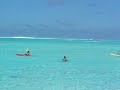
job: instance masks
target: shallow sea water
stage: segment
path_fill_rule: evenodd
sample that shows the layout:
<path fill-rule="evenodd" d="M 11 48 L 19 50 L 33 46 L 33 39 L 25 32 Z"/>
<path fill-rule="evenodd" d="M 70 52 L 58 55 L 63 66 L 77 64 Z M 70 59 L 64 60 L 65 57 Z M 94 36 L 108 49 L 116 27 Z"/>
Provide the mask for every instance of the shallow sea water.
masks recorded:
<path fill-rule="evenodd" d="M 120 57 L 117 57 L 109 55 L 109 53 L 115 53 L 120 50 L 120 41 L 108 41 L 102 40 L 104 41 L 96 40 L 81 40 L 49 39 L 30 39 L 8 38 L 0 38 L 0 90 L 120 90 Z M 16 56 L 17 53 L 25 53 L 25 48 L 29 48 L 32 55 L 33 56 L 27 57 L 29 56 Z M 63 56 L 67 56 L 69 60 L 68 62 L 63 62 Z"/>

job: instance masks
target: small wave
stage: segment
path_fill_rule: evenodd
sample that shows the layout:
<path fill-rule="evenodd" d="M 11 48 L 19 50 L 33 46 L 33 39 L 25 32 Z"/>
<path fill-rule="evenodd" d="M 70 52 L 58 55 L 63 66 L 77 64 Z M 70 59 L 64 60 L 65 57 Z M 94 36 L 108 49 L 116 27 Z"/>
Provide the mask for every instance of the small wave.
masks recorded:
<path fill-rule="evenodd" d="M 19 39 L 62 39 L 60 38 L 42 38 L 30 37 L 0 37 L 1 38 L 6 38 L 10 39 L 8 38 Z"/>
<path fill-rule="evenodd" d="M 38 38 L 32 37 L 34 38 L 29 38 L 32 39 L 61 39 L 59 38 Z"/>
<path fill-rule="evenodd" d="M 93 39 L 79 39 L 82 40 L 95 40 Z"/>
<path fill-rule="evenodd" d="M 69 39 L 62 39 L 64 40 L 73 41 L 74 40 L 85 41 L 93 41 L 93 39 L 73 39 L 67 38 Z"/>
<path fill-rule="evenodd" d="M 94 41 L 83 41 L 86 42 L 102 42 L 100 41 L 96 41 L 92 40 Z"/>
<path fill-rule="evenodd" d="M 0 37 L 1 38 L 34 38 L 32 37 Z"/>
<path fill-rule="evenodd" d="M 83 39 L 71 38 L 45 38 L 33 37 L 27 37 L 20 36 L 16 37 L 0 37 L 1 38 L 11 38 L 15 39 L 13 38 L 20 39 L 47 39 L 45 40 L 49 39 L 53 40 L 51 39 L 56 40 L 61 40 L 74 41 L 78 41 L 91 42 L 100 42 L 101 40 L 88 39 Z"/>
<path fill-rule="evenodd" d="M 68 38 L 40 38 L 32 37 L 27 39 L 47 39 L 60 40 L 65 40 L 70 41 L 79 40 L 81 40 L 79 41 L 84 40 L 82 41 L 87 40 L 85 41 L 90 40 L 90 41 L 94 39 L 80 39 Z"/>
<path fill-rule="evenodd" d="M 13 38 L 35 38 L 33 37 L 10 37 Z"/>

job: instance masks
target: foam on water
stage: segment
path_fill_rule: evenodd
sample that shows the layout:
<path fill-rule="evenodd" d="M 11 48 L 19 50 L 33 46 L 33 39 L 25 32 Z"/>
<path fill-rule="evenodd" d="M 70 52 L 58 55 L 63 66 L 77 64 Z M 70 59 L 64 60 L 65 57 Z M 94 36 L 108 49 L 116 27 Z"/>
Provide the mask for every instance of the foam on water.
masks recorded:
<path fill-rule="evenodd" d="M 57 39 L 70 40 L 90 40 L 90 41 L 95 39 L 82 39 L 70 38 L 44 38 L 32 37 L 26 37 L 20 36 L 18 37 L 0 37 L 1 38 L 21 38 L 34 39 Z"/>

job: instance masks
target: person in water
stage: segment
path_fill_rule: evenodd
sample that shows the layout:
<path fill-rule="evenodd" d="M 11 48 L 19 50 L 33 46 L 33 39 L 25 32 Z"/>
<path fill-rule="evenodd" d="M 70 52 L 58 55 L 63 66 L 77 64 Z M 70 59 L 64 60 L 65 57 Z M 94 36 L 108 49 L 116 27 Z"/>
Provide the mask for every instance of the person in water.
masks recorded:
<path fill-rule="evenodd" d="M 67 57 L 65 55 L 63 60 L 66 61 L 64 62 L 68 61 Z"/>
<path fill-rule="evenodd" d="M 24 55 L 30 55 L 30 52 L 28 48 L 26 50 L 26 54 Z"/>

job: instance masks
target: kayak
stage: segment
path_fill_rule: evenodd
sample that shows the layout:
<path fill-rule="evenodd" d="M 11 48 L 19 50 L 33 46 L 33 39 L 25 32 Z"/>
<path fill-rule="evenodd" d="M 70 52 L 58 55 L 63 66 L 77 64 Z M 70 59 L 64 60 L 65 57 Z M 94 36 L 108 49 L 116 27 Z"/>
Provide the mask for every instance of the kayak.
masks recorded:
<path fill-rule="evenodd" d="M 24 54 L 15 54 L 18 56 L 31 56 L 31 54 L 28 55 Z"/>
<path fill-rule="evenodd" d="M 120 56 L 120 54 L 114 54 L 110 53 L 110 55 L 115 56 Z"/>

